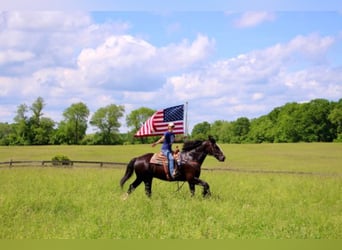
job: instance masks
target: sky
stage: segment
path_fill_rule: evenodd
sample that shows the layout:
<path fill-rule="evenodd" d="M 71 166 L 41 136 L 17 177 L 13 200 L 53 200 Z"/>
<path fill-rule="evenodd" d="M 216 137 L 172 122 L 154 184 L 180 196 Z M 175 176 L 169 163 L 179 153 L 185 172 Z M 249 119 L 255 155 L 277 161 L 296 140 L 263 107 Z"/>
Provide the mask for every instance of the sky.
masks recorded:
<path fill-rule="evenodd" d="M 201 4 L 197 1 L 185 1 L 189 5 L 182 5 L 175 0 L 172 5 L 156 5 L 156 1 L 147 1 L 143 6 L 140 0 L 129 6 L 126 1 L 118 1 L 106 8 L 104 1 L 97 1 L 97 6 L 87 1 L 58 1 L 47 6 L 45 1 L 30 1 L 31 5 L 27 6 L 25 1 L 14 1 L 0 4 L 0 122 L 12 123 L 19 104 L 31 105 L 38 97 L 43 97 L 46 105 L 43 110 L 44 115 L 58 122 L 63 119 L 62 112 L 74 103 L 82 102 L 87 105 L 92 115 L 96 110 L 109 104 L 124 105 L 126 117 L 134 109 L 145 107 L 157 110 L 188 102 L 188 126 L 190 130 L 197 124 L 206 121 L 211 123 L 217 120 L 233 121 L 240 117 L 255 118 L 267 114 L 275 108 L 290 102 L 306 102 L 318 97 L 337 102 L 342 96 L 342 8 L 334 1 L 324 1 L 329 4 L 323 7 L 322 2 L 302 1 L 307 4 L 285 5 L 290 1 L 282 1 L 278 6 L 268 5 L 268 1 L 256 1 L 263 4 L 254 6 L 237 4 L 227 5 L 227 1 L 212 0 L 210 4 Z M 121 132 L 128 132 L 124 116 L 121 120 Z M 91 126 L 87 132 L 93 132 Z"/>

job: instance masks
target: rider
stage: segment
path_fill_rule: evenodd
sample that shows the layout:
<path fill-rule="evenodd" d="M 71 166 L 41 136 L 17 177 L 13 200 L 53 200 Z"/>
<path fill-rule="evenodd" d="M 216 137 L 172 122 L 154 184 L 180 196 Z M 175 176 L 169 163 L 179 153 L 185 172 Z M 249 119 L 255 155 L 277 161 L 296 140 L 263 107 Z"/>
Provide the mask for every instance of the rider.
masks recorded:
<path fill-rule="evenodd" d="M 173 122 L 170 122 L 168 125 L 168 129 L 160 139 L 152 144 L 152 147 L 156 146 L 157 144 L 163 142 L 163 144 L 161 150 L 164 155 L 168 158 L 170 172 L 173 178 L 177 177 L 178 173 L 178 170 L 177 165 L 175 169 L 174 166 L 174 159 L 172 151 L 172 144 L 174 143 L 175 139 L 175 135 L 173 132 L 173 130 L 175 126 Z"/>

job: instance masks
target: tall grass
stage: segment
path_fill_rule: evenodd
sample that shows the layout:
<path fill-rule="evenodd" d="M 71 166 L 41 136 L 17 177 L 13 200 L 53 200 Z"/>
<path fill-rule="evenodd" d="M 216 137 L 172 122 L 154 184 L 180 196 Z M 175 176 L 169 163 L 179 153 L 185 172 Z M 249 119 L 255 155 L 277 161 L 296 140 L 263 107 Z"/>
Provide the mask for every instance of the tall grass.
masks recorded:
<path fill-rule="evenodd" d="M 190 197 L 187 184 L 177 193 L 177 184 L 155 180 L 153 184 L 153 196 L 148 200 L 141 185 L 127 200 L 120 199 L 123 192 L 119 187 L 118 183 L 124 171 L 108 169 L 86 169 L 76 168 L 68 169 L 46 168 L 37 168 L 17 169 L 1 169 L 0 182 L 0 239 L 153 239 L 288 239 L 340 239 L 342 235 L 341 179 L 336 177 L 259 174 L 205 172 L 202 177 L 210 183 L 213 195 L 208 199 L 201 198 L 199 187 L 194 198 Z"/>

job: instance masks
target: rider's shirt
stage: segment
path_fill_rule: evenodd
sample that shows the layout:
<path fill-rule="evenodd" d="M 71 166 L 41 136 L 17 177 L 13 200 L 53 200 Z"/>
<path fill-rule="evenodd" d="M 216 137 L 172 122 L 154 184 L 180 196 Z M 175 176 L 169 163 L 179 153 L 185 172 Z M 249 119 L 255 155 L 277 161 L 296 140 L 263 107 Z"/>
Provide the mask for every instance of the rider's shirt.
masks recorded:
<path fill-rule="evenodd" d="M 172 149 L 172 145 L 175 139 L 175 136 L 173 132 L 168 131 L 164 133 L 164 141 L 161 149 L 164 150 L 169 150 L 171 153 Z"/>

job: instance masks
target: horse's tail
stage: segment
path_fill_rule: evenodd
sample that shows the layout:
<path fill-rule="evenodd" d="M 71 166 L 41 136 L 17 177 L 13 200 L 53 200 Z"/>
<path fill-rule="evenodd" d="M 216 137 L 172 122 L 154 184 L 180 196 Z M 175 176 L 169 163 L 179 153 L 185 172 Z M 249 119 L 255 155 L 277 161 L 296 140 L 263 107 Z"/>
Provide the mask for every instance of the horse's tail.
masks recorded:
<path fill-rule="evenodd" d="M 122 189 L 123 187 L 124 183 L 131 177 L 134 171 L 134 166 L 136 159 L 137 158 L 134 158 L 128 163 L 125 174 L 120 181 L 120 185 Z"/>

